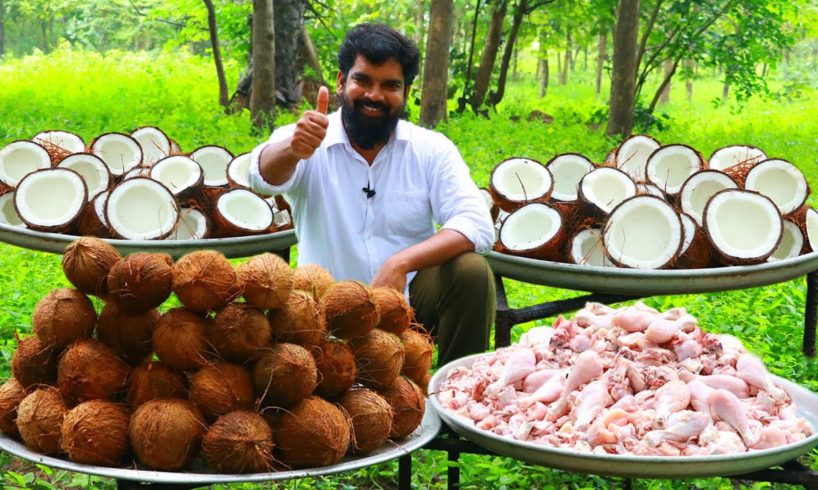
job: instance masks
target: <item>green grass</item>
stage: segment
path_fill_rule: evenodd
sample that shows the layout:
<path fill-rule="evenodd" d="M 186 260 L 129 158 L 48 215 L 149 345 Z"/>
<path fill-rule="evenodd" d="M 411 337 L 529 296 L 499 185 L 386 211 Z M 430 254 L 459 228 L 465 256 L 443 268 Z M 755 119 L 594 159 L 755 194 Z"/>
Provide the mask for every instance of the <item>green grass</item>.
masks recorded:
<path fill-rule="evenodd" d="M 103 54 L 61 51 L 47 55 L 8 60 L 0 66 L 0 146 L 47 129 L 62 129 L 77 132 L 87 140 L 106 131 L 127 131 L 142 125 L 160 125 L 188 151 L 204 144 L 222 144 L 235 153 L 248 151 L 266 136 L 252 131 L 247 112 L 227 116 L 218 105 L 214 71 L 210 61 L 175 53 L 153 56 L 115 51 Z M 580 152 L 599 162 L 617 142 L 604 136 L 591 115 L 605 103 L 594 95 L 592 73 L 577 72 L 568 86 L 553 85 L 545 98 L 539 99 L 535 82 L 523 76 L 508 89 L 506 98 L 489 120 L 468 114 L 450 118 L 440 129 L 458 145 L 478 185 L 485 186 L 492 166 L 509 156 L 528 156 L 544 162 L 559 153 Z M 761 147 L 771 155 L 787 159 L 802 169 L 812 186 L 818 185 L 817 151 L 818 120 L 814 116 L 818 92 L 805 88 L 798 98 L 774 100 L 752 99 L 741 110 L 730 104 L 713 104 L 722 91 L 716 79 L 705 77 L 695 82 L 693 103 L 687 102 L 681 83 L 674 87 L 671 103 L 658 109 L 670 116 L 665 129 L 650 132 L 663 143 L 689 143 L 706 156 L 722 145 L 744 143 Z M 735 334 L 764 359 L 771 371 L 818 391 L 818 361 L 805 359 L 800 353 L 805 287 L 803 278 L 773 286 L 721 293 L 648 298 L 645 302 L 659 309 L 685 305 L 707 330 Z M 16 346 L 15 335 L 29 335 L 34 304 L 52 288 L 66 286 L 58 256 L 0 244 L 0 378 L 8 377 L 11 354 Z M 621 480 L 579 475 L 531 466 L 509 458 L 462 455 L 459 461 L 464 488 L 587 488 L 623 486 Z M 30 465 L 0 453 L 3 486 L 22 488 L 114 488 L 114 481 Z M 393 462 L 333 477 L 264 485 L 237 485 L 230 488 L 332 489 L 337 488 L 395 488 L 397 464 Z M 413 484 L 419 488 L 444 488 L 447 460 L 443 452 L 419 451 L 415 453 Z M 525 306 L 549 300 L 577 296 L 577 292 L 506 281 L 510 304 Z M 685 482 L 646 480 L 634 482 L 634 488 L 733 488 L 729 479 L 710 479 Z M 527 122 L 525 117 L 534 109 L 553 115 L 554 123 Z M 239 67 L 228 62 L 227 71 L 231 87 L 236 80 Z M 804 458 L 814 468 L 818 468 L 818 452 Z M 515 326 L 514 339 L 533 324 Z M 294 114 L 281 115 L 279 123 L 293 121 Z M 783 81 L 773 81 L 773 90 L 783 90 Z M 783 70 L 777 75 L 784 81 L 788 74 Z M 767 488 L 762 483 L 751 488 Z"/>

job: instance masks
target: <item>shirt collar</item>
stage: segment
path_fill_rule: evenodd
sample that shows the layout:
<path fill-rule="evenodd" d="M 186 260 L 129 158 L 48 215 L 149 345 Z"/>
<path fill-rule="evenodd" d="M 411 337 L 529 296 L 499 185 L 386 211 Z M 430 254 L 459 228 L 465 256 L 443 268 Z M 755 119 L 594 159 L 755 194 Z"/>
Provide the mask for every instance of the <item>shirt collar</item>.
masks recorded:
<path fill-rule="evenodd" d="M 337 144 L 342 144 L 352 148 L 342 122 L 340 109 L 327 116 L 329 119 L 329 124 L 326 136 L 324 141 L 328 148 Z M 387 144 L 391 143 L 396 140 L 403 141 L 410 141 L 411 137 L 410 132 L 410 125 L 406 120 L 400 119 L 396 128 Z"/>

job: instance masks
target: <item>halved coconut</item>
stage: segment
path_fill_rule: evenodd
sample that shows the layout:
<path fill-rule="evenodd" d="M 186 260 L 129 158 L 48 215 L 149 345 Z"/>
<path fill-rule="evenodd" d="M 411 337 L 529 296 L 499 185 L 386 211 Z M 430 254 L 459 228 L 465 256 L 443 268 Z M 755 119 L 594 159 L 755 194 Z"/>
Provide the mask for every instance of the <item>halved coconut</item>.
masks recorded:
<path fill-rule="evenodd" d="M 495 166 L 491 174 L 489 191 L 495 204 L 507 212 L 513 211 L 529 203 L 547 201 L 553 189 L 554 183 L 550 171 L 538 161 L 525 158 L 516 157 L 507 159 Z"/>
<path fill-rule="evenodd" d="M 782 215 L 787 215 L 801 207 L 810 193 L 810 189 L 804 176 L 799 169 L 787 161 L 780 159 L 769 159 L 756 164 L 747 174 L 744 185 L 745 189 L 756 191 L 768 197 L 775 203 Z"/>
<path fill-rule="evenodd" d="M 150 170 L 149 177 L 163 184 L 179 199 L 186 199 L 201 191 L 201 187 L 204 180 L 204 173 L 201 166 L 195 161 L 190 158 L 183 156 L 171 156 L 157 161 Z"/>
<path fill-rule="evenodd" d="M 29 141 L 19 140 L 11 143 L 0 150 L 0 183 L 12 188 L 16 187 L 20 181 L 27 175 L 37 170 L 51 167 L 51 159 L 45 148 L 36 143 Z"/>
<path fill-rule="evenodd" d="M 573 153 L 565 153 L 557 156 L 553 158 L 546 164 L 546 168 L 550 171 L 554 181 L 554 187 L 551 197 L 553 200 L 564 201 L 575 201 L 577 198 L 578 186 L 580 181 L 584 175 L 592 171 L 594 167 L 591 161 L 582 155 Z"/>
<path fill-rule="evenodd" d="M 580 201 L 585 209 L 585 214 L 591 216 L 606 216 L 621 202 L 636 195 L 636 186 L 633 180 L 623 171 L 608 167 L 599 167 L 582 177 L 579 184 L 578 195 Z"/>
<path fill-rule="evenodd" d="M 248 190 L 242 189 L 234 189 L 223 194 L 219 197 L 215 209 L 216 229 L 214 233 L 220 237 L 248 235 L 266 233 L 275 231 L 274 219 L 272 210 L 266 201 L 261 197 Z"/>
<path fill-rule="evenodd" d="M 682 213 L 680 217 L 682 221 L 684 234 L 682 246 L 679 252 L 679 256 L 675 264 L 675 268 L 685 269 L 706 268 L 710 263 L 712 249 L 704 231 L 689 215 Z"/>
<path fill-rule="evenodd" d="M 493 222 L 495 222 L 498 216 L 500 211 L 499 207 L 494 204 L 491 194 L 489 190 L 485 188 L 480 188 L 479 190 L 481 195 L 483 198 L 487 208 L 488 209 Z"/>
<path fill-rule="evenodd" d="M 742 145 L 733 145 L 721 148 L 715 151 L 710 157 L 708 163 L 709 168 L 715 170 L 723 170 L 742 163 L 749 163 L 754 164 L 766 159 L 766 154 L 758 148 L 752 146 Z"/>
<path fill-rule="evenodd" d="M 125 180 L 133 178 L 140 177 L 150 178 L 151 167 L 139 165 L 132 168 L 126 172 L 121 176 L 121 180 Z"/>
<path fill-rule="evenodd" d="M 204 172 L 204 185 L 209 186 L 219 186 L 228 184 L 227 175 L 227 168 L 233 157 L 231 153 L 223 147 L 217 146 L 204 146 L 194 150 L 189 157 L 196 161 L 202 168 Z"/>
<path fill-rule="evenodd" d="M 131 133 L 131 137 L 135 139 L 140 145 L 143 151 L 142 163 L 149 166 L 163 158 L 168 157 L 171 153 L 171 143 L 169 138 L 163 131 L 156 127 L 146 126 L 137 129 Z"/>
<path fill-rule="evenodd" d="M 805 217 L 805 224 L 803 229 L 807 238 L 810 251 L 818 251 L 818 211 L 810 207 L 806 210 Z"/>
<path fill-rule="evenodd" d="M 707 203 L 704 214 L 704 229 L 717 255 L 724 265 L 746 265 L 764 262 L 776 249 L 781 240 L 783 232 L 783 220 L 775 204 L 767 197 L 753 191 L 738 189 L 727 189 L 717 193 Z"/>
<path fill-rule="evenodd" d="M 685 182 L 691 175 L 701 170 L 704 164 L 702 157 L 697 151 L 686 145 L 675 144 L 661 147 L 651 154 L 646 165 L 646 179 L 669 195 L 677 195 Z"/>
<path fill-rule="evenodd" d="M 27 226 L 25 224 L 21 219 L 14 205 L 14 191 L 8 191 L 0 195 L 0 223 L 12 226 L 24 228 Z"/>
<path fill-rule="evenodd" d="M 645 170 L 648 159 L 652 153 L 660 147 L 659 142 L 653 138 L 645 135 L 634 135 L 623 142 L 613 151 L 613 155 L 606 159 L 615 167 L 621 170 L 637 181 L 641 181 L 645 179 Z"/>
<path fill-rule="evenodd" d="M 138 142 L 130 136 L 120 133 L 107 133 L 99 136 L 91 143 L 91 152 L 102 159 L 108 167 L 112 175 L 116 177 L 124 174 L 141 163 L 143 155 L 142 149 Z"/>
<path fill-rule="evenodd" d="M 293 221 L 289 204 L 285 201 L 281 195 L 277 195 L 264 199 L 269 203 L 274 214 L 274 222 L 278 231 L 286 230 L 292 228 L 293 224 Z"/>
<path fill-rule="evenodd" d="M 173 231 L 179 216 L 179 211 L 173 195 L 167 188 L 160 183 L 150 179 L 138 177 L 124 181 L 115 187 L 109 194 L 105 207 L 105 215 L 109 228 L 120 238 L 136 240 L 160 239 L 168 235 Z"/>
<path fill-rule="evenodd" d="M 67 168 L 73 170 L 79 174 L 84 180 L 88 189 L 88 197 L 90 201 L 99 194 L 107 190 L 111 180 L 110 172 L 106 164 L 98 157 L 89 153 L 75 153 L 62 160 L 57 167 Z"/>
<path fill-rule="evenodd" d="M 569 259 L 573 264 L 600 267 L 609 267 L 613 265 L 609 259 L 605 256 L 604 249 L 602 242 L 601 229 L 595 228 L 587 228 L 578 232 L 570 241 Z"/>
<path fill-rule="evenodd" d="M 607 219 L 602 233 L 604 246 L 608 257 L 616 264 L 623 267 L 643 269 L 656 269 L 667 267 L 677 256 L 683 240 L 683 231 L 681 219 L 674 209 L 666 202 L 654 196 L 636 196 L 624 201 L 611 212 Z"/>
<path fill-rule="evenodd" d="M 113 237 L 105 216 L 105 206 L 110 192 L 106 191 L 99 194 L 90 201 L 83 210 L 78 223 L 79 234 L 85 236 L 93 236 L 105 238 L 109 238 Z"/>
<path fill-rule="evenodd" d="M 250 153 L 245 153 L 237 156 L 231 160 L 227 167 L 227 178 L 228 182 L 232 187 L 249 188 L 248 173 L 250 162 Z"/>
<path fill-rule="evenodd" d="M 660 188 L 653 184 L 649 183 L 640 183 L 636 185 L 636 189 L 637 195 L 652 195 L 664 200 L 667 200 L 667 196 Z"/>
<path fill-rule="evenodd" d="M 510 254 L 555 261 L 565 261 L 562 247 L 564 234 L 563 229 L 563 218 L 556 210 L 544 204 L 535 203 L 526 205 L 509 215 L 501 227 L 499 241 L 505 252 Z"/>
<path fill-rule="evenodd" d="M 14 203 L 15 208 L 22 221 L 30 228 L 34 230 L 59 233 L 69 231 L 79 218 L 80 214 L 87 202 L 87 187 L 81 176 L 72 170 L 58 167 L 42 169 L 29 174 L 20 181 L 15 192 Z"/>
<path fill-rule="evenodd" d="M 731 177 L 721 171 L 709 169 L 698 172 L 690 176 L 682 186 L 679 196 L 679 206 L 681 211 L 689 215 L 699 226 L 703 226 L 703 219 L 704 209 L 709 199 L 719 191 L 727 189 L 733 189 L 738 187 Z"/>
<path fill-rule="evenodd" d="M 195 240 L 209 238 L 211 226 L 207 217 L 199 210 L 195 208 L 184 208 L 180 208 L 178 223 L 176 227 L 168 238 L 170 240 Z"/>
<path fill-rule="evenodd" d="M 801 252 L 804 246 L 804 236 L 801 230 L 796 223 L 785 219 L 783 222 L 784 227 L 781 241 L 776 249 L 773 253 L 767 260 L 769 262 L 786 259 L 798 256 Z"/>
<path fill-rule="evenodd" d="M 70 154 L 84 152 L 85 150 L 85 143 L 81 137 L 71 132 L 59 130 L 42 131 L 36 135 L 31 139 L 35 142 L 43 146 L 47 149 L 51 146 L 56 147 Z"/>

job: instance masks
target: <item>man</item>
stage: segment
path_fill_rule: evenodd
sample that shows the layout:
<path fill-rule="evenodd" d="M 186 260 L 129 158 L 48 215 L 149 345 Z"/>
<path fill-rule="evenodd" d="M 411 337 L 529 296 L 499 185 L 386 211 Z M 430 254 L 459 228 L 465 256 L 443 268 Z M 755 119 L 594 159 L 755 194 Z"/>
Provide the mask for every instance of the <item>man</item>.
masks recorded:
<path fill-rule="evenodd" d="M 257 192 L 273 194 L 284 193 L 291 205 L 299 241 L 299 264 L 316 263 L 330 271 L 336 280 L 353 279 L 402 291 L 407 290 L 418 321 L 429 327 L 439 342 L 439 364 L 486 349 L 495 308 L 495 291 L 490 269 L 480 254 L 490 250 L 495 235 L 489 214 L 463 160 L 453 143 L 442 135 L 402 120 L 410 87 L 418 72 L 419 54 L 415 44 L 387 26 L 361 24 L 348 33 L 340 49 L 336 91 L 341 104 L 340 111 L 327 115 L 329 93 L 323 86 L 319 91 L 316 111 L 306 111 L 296 124 L 277 129 L 268 141 L 253 150 L 248 179 Z"/>

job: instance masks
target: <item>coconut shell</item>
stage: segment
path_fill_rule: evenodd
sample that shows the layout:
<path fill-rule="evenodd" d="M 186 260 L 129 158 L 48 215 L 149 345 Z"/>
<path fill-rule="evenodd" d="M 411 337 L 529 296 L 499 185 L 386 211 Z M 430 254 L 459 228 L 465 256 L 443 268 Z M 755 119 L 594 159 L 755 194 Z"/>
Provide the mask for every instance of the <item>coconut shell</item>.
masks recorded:
<path fill-rule="evenodd" d="M 177 399 L 160 399 L 146 402 L 135 411 L 130 420 L 128 433 L 132 448 L 139 462 L 146 466 L 165 471 L 176 471 L 188 467 L 200 452 L 202 439 L 206 426 L 201 413 L 191 401 Z"/>
<path fill-rule="evenodd" d="M 349 417 L 353 428 L 353 440 L 350 448 L 353 453 L 367 454 L 382 447 L 389 437 L 392 424 L 392 409 L 385 399 L 375 392 L 367 389 L 357 389 L 348 391 L 337 403 L 345 410 Z"/>
<path fill-rule="evenodd" d="M 400 339 L 404 345 L 405 358 L 401 372 L 406 376 L 420 385 L 428 374 L 431 368 L 434 349 L 434 344 L 430 336 L 424 332 L 413 330 L 408 330 L 400 335 Z"/>
<path fill-rule="evenodd" d="M 17 410 L 20 403 L 27 395 L 25 388 L 14 378 L 10 378 L 0 386 L 0 431 L 7 435 L 14 437 L 18 436 L 19 432 L 16 424 L 17 414 Z"/>
<path fill-rule="evenodd" d="M 123 464 L 130 451 L 128 436 L 129 413 L 122 405 L 102 400 L 91 400 L 78 405 L 66 413 L 62 424 L 61 435 L 61 447 L 71 460 L 83 464 L 102 466 L 118 466 Z"/>
<path fill-rule="evenodd" d="M 287 263 L 279 256 L 271 253 L 265 253 L 252 258 L 238 268 L 239 281 L 243 290 L 243 296 L 247 302 L 261 309 L 275 309 L 282 308 L 287 302 L 294 283 L 294 273 Z"/>
<path fill-rule="evenodd" d="M 96 210 L 96 203 L 97 199 L 107 198 L 107 193 L 100 193 L 89 201 L 83 209 L 78 222 L 78 231 L 80 235 L 103 238 L 113 238 L 113 233 L 107 225 L 102 220 Z M 107 291 L 107 283 L 105 287 Z"/>
<path fill-rule="evenodd" d="M 380 320 L 376 328 L 399 335 L 406 330 L 407 330 L 414 317 L 413 311 L 406 298 L 403 293 L 390 287 L 376 287 L 371 290 L 372 299 L 378 306 L 380 313 Z"/>
<path fill-rule="evenodd" d="M 286 463 L 293 468 L 327 466 L 339 462 L 347 451 L 351 438 L 350 423 L 338 407 L 316 396 L 311 396 L 283 415 L 277 436 L 279 449 Z"/>
<path fill-rule="evenodd" d="M 202 442 L 203 453 L 209 466 L 218 472 L 225 473 L 255 473 L 272 471 L 273 456 L 272 452 L 274 446 L 272 429 L 262 416 L 248 411 L 234 411 L 220 417 L 210 428 L 205 435 Z"/>
<path fill-rule="evenodd" d="M 54 289 L 36 305 L 32 318 L 33 331 L 45 345 L 60 347 L 64 347 L 78 339 L 90 337 L 93 332 L 96 319 L 96 313 L 92 303 L 84 294 L 77 290 L 68 288 Z"/>
<path fill-rule="evenodd" d="M 390 433 L 390 438 L 397 439 L 405 437 L 412 433 L 421 423 L 425 412 L 425 399 L 421 390 L 415 383 L 405 377 L 399 377 L 393 384 L 379 392 L 393 409 L 393 421 Z"/>
<path fill-rule="evenodd" d="M 712 246 L 703 229 L 690 218 L 695 228 L 694 236 L 686 249 L 681 251 L 674 265 L 675 268 L 688 269 L 704 268 L 710 266 L 712 255 Z"/>
<path fill-rule="evenodd" d="M 129 313 L 125 311 L 114 301 L 109 301 L 105 305 L 99 316 L 97 323 L 97 337 L 111 348 L 125 360 L 132 365 L 139 364 L 152 354 L 152 336 L 160 316 L 159 310 L 153 309 L 138 313 Z"/>
<path fill-rule="evenodd" d="M 37 385 L 52 385 L 56 383 L 57 378 L 58 352 L 52 347 L 46 345 L 36 336 L 31 336 L 18 342 L 18 346 L 13 355 L 12 362 L 12 373 L 25 389 Z"/>
<path fill-rule="evenodd" d="M 185 308 L 168 309 L 159 319 L 154 332 L 152 342 L 154 351 L 161 361 L 169 368 L 181 371 L 194 371 L 208 364 L 209 348 L 206 336 L 208 320 Z"/>
<path fill-rule="evenodd" d="M 803 237 L 803 245 L 800 254 L 812 252 L 808 237 L 806 219 L 808 210 L 813 208 L 810 206 L 805 204 L 800 207 L 788 215 L 784 219 L 793 223 L 799 228 Z"/>
<path fill-rule="evenodd" d="M 264 403 L 269 406 L 288 408 L 294 406 L 314 391 L 317 385 L 317 370 L 315 362 L 309 351 L 301 346 L 286 343 L 273 345 L 265 351 L 255 365 L 253 372 L 254 387 Z"/>
<path fill-rule="evenodd" d="M 319 299 L 323 296 L 334 282 L 332 275 L 324 268 L 316 264 L 307 264 L 297 267 L 294 271 L 294 289 L 303 290 L 309 292 Z"/>
<path fill-rule="evenodd" d="M 292 343 L 307 347 L 318 345 L 326 333 L 327 328 L 324 316 L 319 303 L 309 292 L 297 290 L 291 293 L 284 308 L 270 311 L 268 315 L 270 327 L 276 341 Z"/>
<path fill-rule="evenodd" d="M 112 267 L 121 257 L 119 253 L 113 246 L 101 239 L 86 236 L 70 244 L 65 250 L 62 261 L 63 270 L 67 279 L 82 293 L 102 297 L 108 293 L 107 277 Z M 88 204 L 93 207 L 93 203 Z"/>
<path fill-rule="evenodd" d="M 128 382 L 127 400 L 130 406 L 135 408 L 151 400 L 162 398 L 187 398 L 187 389 L 185 385 L 185 378 L 180 372 L 172 370 L 159 361 L 146 362 L 134 368 L 131 372 Z"/>
<path fill-rule="evenodd" d="M 379 389 L 387 386 L 393 383 L 400 373 L 404 362 L 404 352 L 403 345 L 398 336 L 375 328 L 370 333 L 363 337 L 351 340 L 350 344 L 355 355 L 356 361 L 357 376 L 356 381 L 370 388 Z"/>
<path fill-rule="evenodd" d="M 194 402 L 208 420 L 213 420 L 222 415 L 235 410 L 248 410 L 253 407 L 254 397 L 253 382 L 247 370 L 242 366 L 225 362 L 216 362 L 199 370 L 190 379 L 190 400 Z"/>
<path fill-rule="evenodd" d="M 542 195 L 530 195 L 528 200 L 524 201 L 513 201 L 496 189 L 494 185 L 494 175 L 497 169 L 504 163 L 509 160 L 515 160 L 522 157 L 511 157 L 498 164 L 492 169 L 489 180 L 489 188 L 488 190 L 494 204 L 504 211 L 510 213 L 527 204 L 534 203 L 544 203 L 548 201 L 554 188 L 553 177 L 549 188 Z M 539 161 L 529 158 L 524 158 L 540 165 L 543 165 Z M 550 170 L 545 167 L 548 172 L 550 175 Z"/>
<path fill-rule="evenodd" d="M 272 339 L 269 322 L 263 313 L 253 306 L 242 303 L 231 303 L 218 313 L 212 321 L 208 322 L 206 331 L 209 342 L 221 357 L 227 360 L 241 363 L 249 360 L 258 353 L 260 349 L 270 344 Z"/>
<path fill-rule="evenodd" d="M 134 253 L 120 260 L 112 267 L 108 277 L 108 287 L 111 297 L 126 311 L 133 313 L 145 311 L 158 307 L 169 297 L 171 290 L 171 269 L 173 262 L 170 256 L 165 254 L 139 253 Z"/>
<path fill-rule="evenodd" d="M 515 213 L 512 213 L 503 223 L 500 229 L 500 233 L 497 241 L 500 249 L 498 252 L 510 255 L 514 255 L 557 262 L 567 262 L 566 253 L 566 245 L 568 238 L 566 231 L 568 227 L 566 219 L 560 214 L 560 218 L 561 222 L 558 230 L 548 241 L 538 246 L 530 248 L 514 250 L 502 241 L 503 231 L 503 227 L 509 224 L 509 219 Z M 530 205 L 543 206 L 549 206 L 546 204 L 536 203 Z M 516 212 L 522 212 L 526 206 L 519 208 Z"/>
<path fill-rule="evenodd" d="M 60 449 L 61 428 L 64 416 L 68 410 L 59 391 L 52 387 L 47 387 L 36 390 L 22 400 L 17 411 L 17 426 L 21 437 L 27 446 L 36 452 L 48 455 L 58 453 Z"/>
<path fill-rule="evenodd" d="M 319 383 L 316 392 L 323 397 L 330 400 L 338 398 L 351 388 L 355 381 L 356 375 L 356 367 L 355 356 L 351 348 L 343 341 L 336 339 L 324 339 L 319 348 L 313 350 L 318 371 Z"/>
<path fill-rule="evenodd" d="M 202 250 L 189 253 L 178 260 L 173 267 L 173 290 L 181 302 L 191 310 L 203 313 L 224 308 L 231 301 L 241 293 L 237 275 L 229 261 L 221 253 L 210 250 Z"/>
<path fill-rule="evenodd" d="M 739 188 L 744 188 L 746 179 L 749 171 L 759 163 L 759 160 L 755 159 L 751 159 L 726 168 L 721 171 L 729 176 L 735 181 Z"/>
<path fill-rule="evenodd" d="M 69 346 L 63 354 L 59 362 L 58 371 L 58 385 L 64 397 L 73 402 L 81 402 L 94 399 L 113 399 L 125 386 L 131 368 L 118 357 L 112 349 L 100 341 L 93 339 L 82 339 Z"/>
<path fill-rule="evenodd" d="M 367 286 L 357 281 L 341 281 L 333 284 L 321 298 L 321 302 L 330 332 L 337 337 L 348 339 L 358 338 L 363 336 L 376 327 L 380 319 L 380 313 L 377 305 L 373 299 Z"/>

